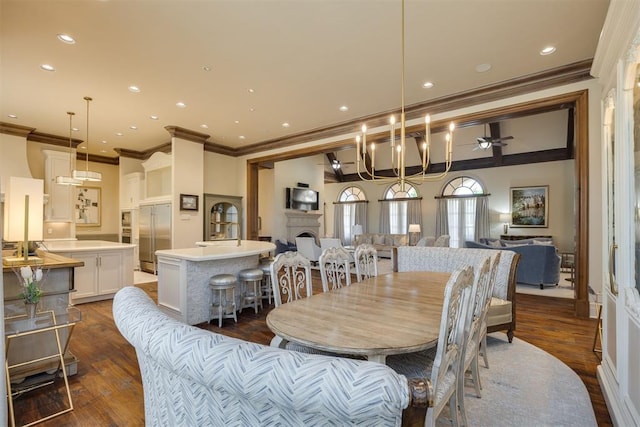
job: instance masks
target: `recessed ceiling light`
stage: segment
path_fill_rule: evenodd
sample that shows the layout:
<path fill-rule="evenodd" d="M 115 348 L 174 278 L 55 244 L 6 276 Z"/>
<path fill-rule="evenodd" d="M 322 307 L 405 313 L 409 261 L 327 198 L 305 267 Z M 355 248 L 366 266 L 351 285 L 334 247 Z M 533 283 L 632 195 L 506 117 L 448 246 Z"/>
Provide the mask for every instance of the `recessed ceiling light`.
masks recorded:
<path fill-rule="evenodd" d="M 339 107 L 339 110 L 343 112 L 347 111 L 349 110 L 348 106 L 344 105 L 343 105 Z"/>
<path fill-rule="evenodd" d="M 132 85 L 128 87 L 128 90 L 133 93 L 140 93 L 140 91 L 141 91 L 139 87 L 135 85 Z"/>
<path fill-rule="evenodd" d="M 256 91 L 254 89 L 250 88 L 248 90 L 249 93 L 253 93 Z"/>
<path fill-rule="evenodd" d="M 43 70 L 48 71 L 55 71 L 55 69 L 52 65 L 48 64 L 43 64 L 39 67 Z"/>
<path fill-rule="evenodd" d="M 205 71 L 207 71 L 207 72 L 212 70 L 213 69 L 209 66 L 204 66 L 201 68 Z"/>
<path fill-rule="evenodd" d="M 243 135 L 240 135 L 239 138 L 240 140 L 244 140 L 247 138 Z"/>
<path fill-rule="evenodd" d="M 152 120 L 158 120 L 159 118 L 159 117 L 155 115 L 151 115 L 149 118 Z"/>
<path fill-rule="evenodd" d="M 176 105 L 179 108 L 186 108 L 186 104 L 183 102 L 177 102 Z"/>
<path fill-rule="evenodd" d="M 201 124 L 200 127 L 204 129 L 208 129 L 209 128 L 208 125 L 204 124 Z"/>
<path fill-rule="evenodd" d="M 86 149 L 86 146 L 82 145 L 83 146 L 79 146 L 80 149 Z"/>
<path fill-rule="evenodd" d="M 492 65 L 488 63 L 484 63 L 476 66 L 475 69 L 477 72 L 481 73 L 489 71 L 492 67 Z"/>
<path fill-rule="evenodd" d="M 99 151 L 102 153 L 106 153 L 107 151 L 103 149 Z"/>
<path fill-rule="evenodd" d="M 249 109 L 250 112 L 254 112 L 255 110 L 255 108 L 251 107 Z"/>
<path fill-rule="evenodd" d="M 67 44 L 75 44 L 75 39 L 71 36 L 67 34 L 62 34 L 62 33 L 57 35 L 57 38 L 61 41 Z"/>
<path fill-rule="evenodd" d="M 544 48 L 540 51 L 540 55 L 548 55 L 554 53 L 556 50 L 557 49 L 553 46 L 549 46 Z"/>
<path fill-rule="evenodd" d="M 119 137 L 122 137 L 123 135 L 123 133 L 119 132 L 118 131 L 115 135 Z"/>
<path fill-rule="evenodd" d="M 72 130 L 74 132 L 79 132 L 79 129 L 75 127 L 73 127 Z"/>
<path fill-rule="evenodd" d="M 426 89 L 429 89 L 434 87 L 434 84 L 432 82 L 428 81 L 422 84 L 422 87 Z"/>
<path fill-rule="evenodd" d="M 235 124 L 239 124 L 241 122 L 239 120 L 235 120 L 234 122 Z"/>
<path fill-rule="evenodd" d="M 14 119 L 18 118 L 18 116 L 14 114 L 8 114 L 8 116 L 9 118 Z"/>
<path fill-rule="evenodd" d="M 283 124 L 282 122 L 282 127 L 286 128 L 290 127 L 290 124 L 288 122 L 284 122 Z"/>
<path fill-rule="evenodd" d="M 129 128 L 132 130 L 137 130 L 138 128 L 137 126 L 133 125 L 132 124 Z"/>

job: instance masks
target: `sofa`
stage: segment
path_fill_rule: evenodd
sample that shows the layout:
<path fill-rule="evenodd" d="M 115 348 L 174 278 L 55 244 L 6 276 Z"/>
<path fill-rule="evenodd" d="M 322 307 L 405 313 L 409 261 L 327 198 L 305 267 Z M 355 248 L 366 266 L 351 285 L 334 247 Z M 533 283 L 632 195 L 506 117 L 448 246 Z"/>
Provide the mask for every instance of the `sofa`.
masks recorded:
<path fill-rule="evenodd" d="M 470 241 L 465 241 L 465 247 L 469 248 L 510 250 L 520 254 L 521 259 L 518 266 L 516 279 L 517 283 L 535 285 L 543 289 L 545 285 L 557 285 L 560 279 L 560 271 L 561 257 L 558 252 L 551 239 L 545 238 L 534 238 L 509 241 L 496 239 L 482 239 L 478 242 Z"/>
<path fill-rule="evenodd" d="M 430 271 L 451 272 L 468 265 L 476 265 L 494 252 L 487 249 L 472 249 L 462 248 L 405 246 L 393 249 L 392 265 L 394 271 Z M 515 309 L 516 305 L 515 297 L 516 271 L 521 256 L 513 251 L 504 251 L 501 255 L 487 318 L 487 332 L 506 331 L 509 342 L 512 342 L 516 325 Z"/>
<path fill-rule="evenodd" d="M 408 235 L 404 234 L 373 233 L 372 233 L 366 233 L 355 236 L 354 247 L 365 243 L 372 244 L 377 251 L 378 257 L 391 258 L 392 254 L 391 252 L 393 247 L 405 246 L 408 245 Z"/>
<path fill-rule="evenodd" d="M 302 353 L 270 347 L 225 336 L 184 324 L 162 312 L 140 288 L 126 287 L 118 291 L 113 302 L 114 320 L 120 332 L 135 349 L 141 373 L 144 395 L 145 424 L 150 426 L 303 425 L 356 425 L 401 426 L 403 409 L 410 405 L 427 401 L 431 397 L 419 383 L 411 382 L 385 365 L 368 361 Z M 429 395 L 418 401 L 412 399 Z"/>

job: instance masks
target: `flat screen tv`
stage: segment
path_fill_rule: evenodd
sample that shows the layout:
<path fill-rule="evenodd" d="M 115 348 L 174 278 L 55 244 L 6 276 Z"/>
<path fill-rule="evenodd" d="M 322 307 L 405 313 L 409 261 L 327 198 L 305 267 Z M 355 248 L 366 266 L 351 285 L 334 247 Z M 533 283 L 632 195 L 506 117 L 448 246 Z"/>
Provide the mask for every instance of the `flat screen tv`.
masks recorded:
<path fill-rule="evenodd" d="M 306 188 L 286 188 L 286 208 L 291 209 L 307 211 L 319 209 L 319 192 Z"/>

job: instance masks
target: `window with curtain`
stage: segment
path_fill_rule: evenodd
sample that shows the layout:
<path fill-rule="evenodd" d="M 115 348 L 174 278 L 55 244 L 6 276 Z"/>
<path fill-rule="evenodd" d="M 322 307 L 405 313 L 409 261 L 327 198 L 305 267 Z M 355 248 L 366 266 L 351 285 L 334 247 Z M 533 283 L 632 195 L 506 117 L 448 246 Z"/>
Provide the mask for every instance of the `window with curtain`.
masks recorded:
<path fill-rule="evenodd" d="M 476 179 L 466 176 L 451 179 L 444 187 L 442 193 L 442 197 L 439 201 L 437 224 L 437 231 L 439 235 L 446 234 L 450 235 L 450 247 L 464 247 L 464 242 L 468 240 L 476 241 L 481 237 L 487 237 L 489 230 L 488 198 L 482 185 Z"/>
<path fill-rule="evenodd" d="M 355 225 L 360 225 L 365 233 L 367 229 L 367 211 L 366 196 L 363 190 L 358 187 L 352 186 L 342 190 L 338 197 L 338 201 L 334 207 L 334 238 L 340 238 L 344 245 L 348 245 L 353 244 L 354 232 Z"/>
<path fill-rule="evenodd" d="M 382 205 L 380 213 L 380 232 L 384 233 L 399 234 L 407 234 L 409 224 L 418 224 L 422 227 L 421 200 L 415 187 L 410 184 L 406 184 L 403 191 L 399 183 L 394 183 L 384 192 L 384 202 Z"/>

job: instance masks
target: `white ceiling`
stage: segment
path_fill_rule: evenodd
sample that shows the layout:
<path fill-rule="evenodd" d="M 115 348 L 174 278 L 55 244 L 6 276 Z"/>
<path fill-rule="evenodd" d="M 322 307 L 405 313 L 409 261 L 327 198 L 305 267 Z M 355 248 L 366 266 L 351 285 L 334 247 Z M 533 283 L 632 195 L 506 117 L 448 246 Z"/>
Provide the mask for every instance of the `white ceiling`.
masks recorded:
<path fill-rule="evenodd" d="M 0 121 L 36 128 L 40 132 L 68 137 L 68 111 L 75 111 L 74 126 L 80 129 L 73 138 L 86 139 L 86 96 L 92 96 L 90 115 L 90 153 L 115 157 L 114 147 L 142 151 L 169 141 L 165 126 L 178 126 L 211 135 L 210 141 L 231 147 L 258 143 L 393 109 L 400 108 L 401 32 L 401 4 L 399 0 L 289 0 L 161 1 L 107 0 L 43 1 L 1 0 L 0 61 Z M 406 0 L 406 105 L 413 104 L 593 58 L 609 2 L 605 0 Z M 73 45 L 63 44 L 55 35 L 66 32 L 77 40 Z M 558 50 L 552 55 L 540 56 L 540 49 L 553 44 Z M 491 63 L 489 72 L 475 72 L 476 65 Z M 57 68 L 51 73 L 39 68 L 44 62 Z M 420 87 L 427 80 L 436 84 L 431 90 Z M 133 84 L 142 90 L 136 94 L 126 89 Z M 175 107 L 180 100 L 188 106 L 182 109 Z M 346 113 L 338 110 L 343 104 L 350 108 Z"/>

